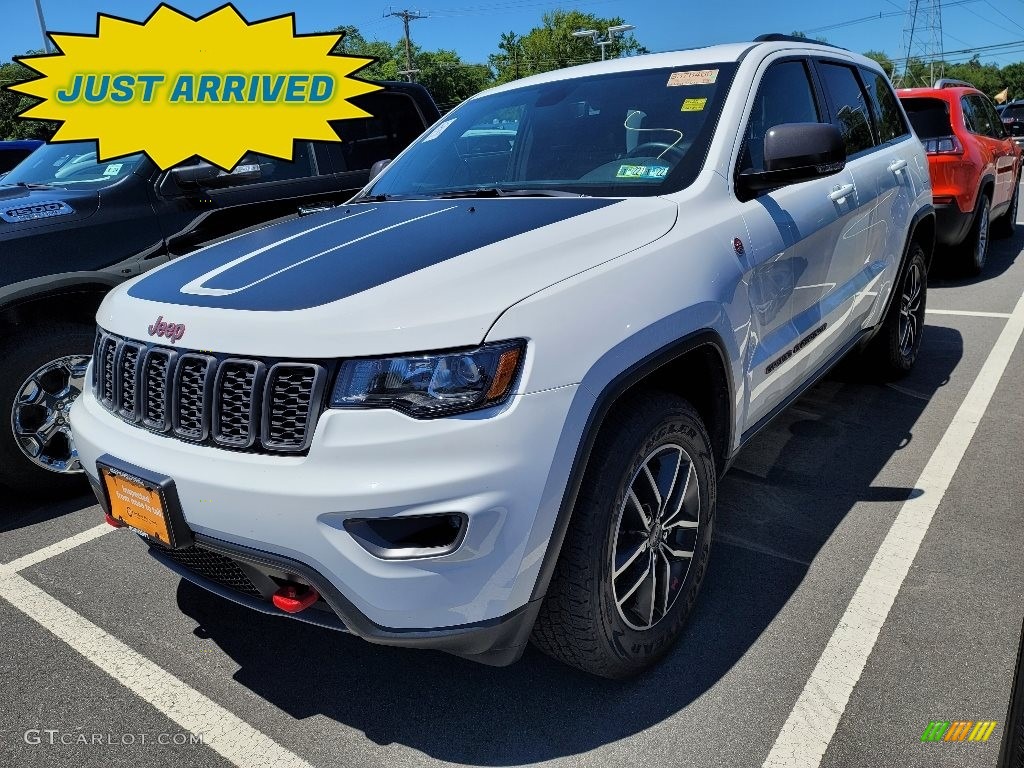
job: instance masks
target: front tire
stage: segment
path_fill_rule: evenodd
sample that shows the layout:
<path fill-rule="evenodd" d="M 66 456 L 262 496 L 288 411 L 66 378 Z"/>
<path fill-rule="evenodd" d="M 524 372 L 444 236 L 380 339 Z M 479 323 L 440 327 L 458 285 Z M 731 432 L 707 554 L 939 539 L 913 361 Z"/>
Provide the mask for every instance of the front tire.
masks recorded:
<path fill-rule="evenodd" d="M 533 634 L 533 642 L 546 654 L 588 673 L 618 680 L 648 670 L 668 652 L 690 616 L 707 567 L 715 512 L 716 476 L 711 444 L 700 418 L 689 402 L 668 393 L 643 392 L 616 406 L 606 419 L 587 467 L 569 529 Z"/>
<path fill-rule="evenodd" d="M 94 332 L 86 326 L 72 323 L 57 323 L 6 337 L 0 347 L 0 406 L 0 483 L 23 494 L 52 495 L 86 490 L 82 468 L 73 445 L 68 418 L 68 410 L 85 385 L 84 374 L 91 355 Z"/>
<path fill-rule="evenodd" d="M 980 274 L 983 270 L 987 260 L 991 230 L 990 210 L 991 206 L 991 200 L 987 193 L 981 193 L 979 197 L 974 219 L 968 235 L 959 248 L 962 264 L 969 275 L 975 276 Z"/>

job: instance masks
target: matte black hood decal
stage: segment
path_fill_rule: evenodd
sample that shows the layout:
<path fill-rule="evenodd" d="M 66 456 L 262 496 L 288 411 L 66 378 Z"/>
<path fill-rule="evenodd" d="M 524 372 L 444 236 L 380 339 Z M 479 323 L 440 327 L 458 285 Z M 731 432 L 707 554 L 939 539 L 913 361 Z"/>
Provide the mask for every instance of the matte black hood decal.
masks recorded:
<path fill-rule="evenodd" d="M 282 311 L 306 309 L 336 301 L 499 241 L 616 203 L 614 199 L 560 198 L 400 201 L 339 207 L 335 213 L 288 222 L 228 241 L 176 261 L 134 284 L 127 293 L 136 298 L 182 305 L 258 311 Z"/>

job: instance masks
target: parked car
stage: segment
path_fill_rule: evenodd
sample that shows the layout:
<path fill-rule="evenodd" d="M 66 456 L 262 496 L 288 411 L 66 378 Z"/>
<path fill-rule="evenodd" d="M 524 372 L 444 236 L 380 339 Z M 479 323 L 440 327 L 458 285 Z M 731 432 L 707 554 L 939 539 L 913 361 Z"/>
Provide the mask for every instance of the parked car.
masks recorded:
<path fill-rule="evenodd" d="M 1003 107 L 999 111 L 1000 116 L 1006 130 L 1014 141 L 1021 147 L 1024 148 L 1024 100 L 1015 100 L 999 106 Z"/>
<path fill-rule="evenodd" d="M 1021 149 L 1009 136 L 991 101 L 984 93 L 962 81 L 938 80 L 933 88 L 900 89 L 897 93 L 928 155 L 938 226 L 937 243 L 948 250 L 949 255 L 972 274 L 980 274 L 986 262 L 991 234 L 1001 237 L 1011 236 L 1015 230 L 1021 174 Z"/>
<path fill-rule="evenodd" d="M 85 486 L 67 422 L 68 410 L 81 388 L 93 341 L 95 312 L 107 290 L 127 279 L 221 239 L 284 218 L 345 201 L 367 183 L 373 162 L 394 157 L 439 117 L 438 110 L 425 89 L 416 85 L 395 83 L 380 91 L 358 97 L 358 103 L 374 116 L 333 123 L 343 142 L 296 142 L 293 162 L 251 153 L 229 174 L 196 160 L 163 173 L 142 154 L 98 163 L 94 142 L 56 143 L 39 148 L 0 181 L 0 359 L 0 483 L 24 492 L 58 491 Z"/>
<path fill-rule="evenodd" d="M 0 141 L 0 178 L 8 171 L 17 165 L 27 157 L 36 149 L 44 143 L 38 140 L 13 140 L 11 141 Z"/>
<path fill-rule="evenodd" d="M 208 590 L 261 611 L 346 630 L 376 643 L 436 648 L 490 664 L 511 664 L 531 636 L 546 653 L 589 672 L 614 678 L 638 673 L 666 653 L 687 619 L 708 566 L 718 480 L 745 444 L 847 353 L 862 354 L 862 369 L 884 379 L 906 374 L 919 354 L 935 225 L 926 158 L 880 66 L 868 58 L 802 39 L 770 36 L 751 42 L 620 59 L 536 75 L 476 95 L 445 116 L 346 206 L 233 239 L 121 285 L 100 306 L 90 385 L 70 414 L 80 457 L 109 522 L 141 530 L 155 559 Z"/>

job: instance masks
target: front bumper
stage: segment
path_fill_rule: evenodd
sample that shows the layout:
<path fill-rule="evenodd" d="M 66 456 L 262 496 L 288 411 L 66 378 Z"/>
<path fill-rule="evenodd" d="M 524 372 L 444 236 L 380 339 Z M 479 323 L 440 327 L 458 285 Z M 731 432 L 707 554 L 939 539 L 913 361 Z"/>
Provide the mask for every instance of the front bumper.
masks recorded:
<path fill-rule="evenodd" d="M 373 642 L 434 647 L 465 655 L 482 654 L 524 644 L 540 601 L 530 602 L 545 551 L 534 543 L 549 540 L 555 515 L 540 514 L 542 497 L 576 386 L 516 396 L 498 410 L 422 422 L 388 410 L 327 411 L 320 417 L 308 456 L 267 456 L 192 445 L 126 424 L 105 410 L 87 391 L 72 408 L 72 425 L 81 461 L 96 485 L 96 460 L 105 453 L 173 479 L 187 524 L 195 533 L 197 545 L 241 562 L 256 563 L 297 574 L 316 587 L 343 627 Z M 460 545 L 452 552 L 438 557 L 386 560 L 369 553 L 344 528 L 346 519 L 439 514 L 463 514 L 468 522 Z M 277 610 L 259 598 L 237 593 L 224 596 L 271 613 Z M 226 592 L 209 580 L 174 569 L 213 592 Z M 308 609 L 309 620 L 326 618 Z M 154 548 L 154 555 L 166 563 L 169 559 Z"/>

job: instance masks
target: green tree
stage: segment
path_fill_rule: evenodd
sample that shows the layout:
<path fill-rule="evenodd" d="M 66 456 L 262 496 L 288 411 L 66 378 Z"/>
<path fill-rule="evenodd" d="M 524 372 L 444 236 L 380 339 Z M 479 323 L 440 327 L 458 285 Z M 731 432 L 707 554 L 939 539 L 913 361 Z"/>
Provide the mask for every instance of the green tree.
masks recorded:
<path fill-rule="evenodd" d="M 871 50 L 873 51 L 868 51 L 863 54 L 866 57 L 873 60 L 878 63 L 889 77 L 892 78 L 894 73 L 895 66 L 893 61 L 888 55 L 882 52 Z"/>
<path fill-rule="evenodd" d="M 541 25 L 520 36 L 513 32 L 502 35 L 499 45 L 499 52 L 490 56 L 489 61 L 496 74 L 496 82 L 504 83 L 524 76 L 601 60 L 601 50 L 588 38 L 573 37 L 573 32 L 581 30 L 597 30 L 603 37 L 609 27 L 625 23 L 621 17 L 603 18 L 579 11 L 556 10 L 543 15 Z M 606 56 L 612 58 L 649 52 L 630 34 L 616 37 L 606 48 Z"/>
<path fill-rule="evenodd" d="M 413 43 L 412 48 L 412 58 L 415 80 L 426 87 L 443 111 L 450 109 L 491 84 L 492 74 L 486 65 L 467 64 L 454 50 L 426 51 Z M 405 70 L 405 51 L 404 40 L 393 44 L 377 40 L 368 40 L 354 27 L 337 27 L 334 32 L 345 32 L 345 36 L 334 48 L 332 52 L 376 58 L 375 62 L 359 72 L 359 77 L 370 80 L 405 80 L 400 73 Z"/>
<path fill-rule="evenodd" d="M 34 74 L 31 70 L 17 62 L 0 63 L 0 140 L 21 139 L 38 139 L 49 140 L 60 125 L 51 121 L 28 120 L 15 117 L 22 112 L 39 100 L 5 89 L 6 86 L 30 79 Z"/>

